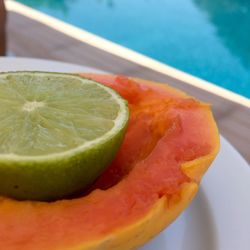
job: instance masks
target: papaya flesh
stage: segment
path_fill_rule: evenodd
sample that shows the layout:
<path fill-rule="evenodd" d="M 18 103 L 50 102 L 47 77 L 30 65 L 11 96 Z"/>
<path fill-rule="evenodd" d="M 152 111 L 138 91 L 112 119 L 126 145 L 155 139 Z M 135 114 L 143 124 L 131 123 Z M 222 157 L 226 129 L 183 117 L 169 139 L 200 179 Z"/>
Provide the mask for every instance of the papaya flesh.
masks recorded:
<path fill-rule="evenodd" d="M 0 197 L 0 249 L 7 250 L 121 250 L 134 249 L 142 245 L 156 235 L 174 220 L 187 206 L 196 194 L 201 178 L 215 157 L 219 149 L 219 134 L 209 105 L 195 100 L 184 93 L 169 86 L 138 79 L 134 79 L 121 76 L 88 74 L 82 74 L 82 76 L 93 79 L 114 89 L 129 102 L 130 118 L 124 141 L 114 161 L 86 192 L 76 198 L 51 202 L 18 201 L 4 197 Z"/>

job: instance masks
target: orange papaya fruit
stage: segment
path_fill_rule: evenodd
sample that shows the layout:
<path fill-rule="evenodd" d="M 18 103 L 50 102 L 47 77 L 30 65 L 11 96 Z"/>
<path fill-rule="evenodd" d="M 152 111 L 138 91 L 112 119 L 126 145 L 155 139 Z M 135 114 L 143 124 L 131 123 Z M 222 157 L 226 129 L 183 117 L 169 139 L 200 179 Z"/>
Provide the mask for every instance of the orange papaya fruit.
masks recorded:
<path fill-rule="evenodd" d="M 198 189 L 202 177 L 218 152 L 219 148 L 219 137 L 218 130 L 211 111 L 210 105 L 199 101 L 178 90 L 167 85 L 121 76 L 89 74 L 82 74 L 83 77 L 90 78 L 106 85 L 114 89 L 128 101 L 130 112 L 130 119 L 124 140 L 114 160 L 90 188 L 78 197 L 52 202 L 18 201 L 5 197 L 0 197 L 0 249 L 7 250 L 121 250 L 135 249 L 144 244 L 170 224 L 188 205 L 194 197 Z"/>

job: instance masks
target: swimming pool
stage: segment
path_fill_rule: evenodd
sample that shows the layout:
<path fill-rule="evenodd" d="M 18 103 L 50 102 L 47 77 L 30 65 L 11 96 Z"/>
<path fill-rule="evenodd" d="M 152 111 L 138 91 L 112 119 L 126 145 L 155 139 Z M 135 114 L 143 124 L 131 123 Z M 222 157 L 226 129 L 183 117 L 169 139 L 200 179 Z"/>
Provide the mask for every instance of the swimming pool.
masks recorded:
<path fill-rule="evenodd" d="M 250 92 L 250 1 L 246 0 L 138 0 L 35 0 L 18 0 L 20 2 L 74 25 L 153 58 L 181 70 L 206 80 L 249 98 Z"/>

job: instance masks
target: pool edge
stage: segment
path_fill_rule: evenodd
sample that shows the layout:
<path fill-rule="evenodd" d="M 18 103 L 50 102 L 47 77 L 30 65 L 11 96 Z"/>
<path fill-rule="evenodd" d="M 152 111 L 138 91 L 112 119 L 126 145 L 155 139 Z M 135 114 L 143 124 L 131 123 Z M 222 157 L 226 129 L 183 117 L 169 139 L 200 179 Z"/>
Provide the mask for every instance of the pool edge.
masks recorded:
<path fill-rule="evenodd" d="M 135 63 L 178 80 L 221 97 L 244 106 L 250 108 L 250 100 L 247 98 L 231 91 L 218 86 L 212 83 L 189 74 L 168 65 L 129 49 L 103 38 L 93 34 L 80 28 L 74 26 L 53 17 L 31 8 L 18 2 L 10 0 L 5 1 L 7 10 L 15 12 L 22 15 L 39 22 L 47 26 L 68 36 L 102 50 L 106 52 Z"/>

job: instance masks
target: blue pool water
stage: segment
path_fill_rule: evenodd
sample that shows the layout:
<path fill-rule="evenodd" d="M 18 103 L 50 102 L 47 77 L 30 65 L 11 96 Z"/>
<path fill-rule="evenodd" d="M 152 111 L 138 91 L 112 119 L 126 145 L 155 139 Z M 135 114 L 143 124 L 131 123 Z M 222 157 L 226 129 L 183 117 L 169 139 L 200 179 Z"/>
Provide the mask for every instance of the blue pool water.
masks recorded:
<path fill-rule="evenodd" d="M 21 2 L 41 11 L 117 43 L 151 57 L 172 66 L 247 97 L 250 97 L 250 0 L 244 0 L 32 0 L 19 0 Z"/>

